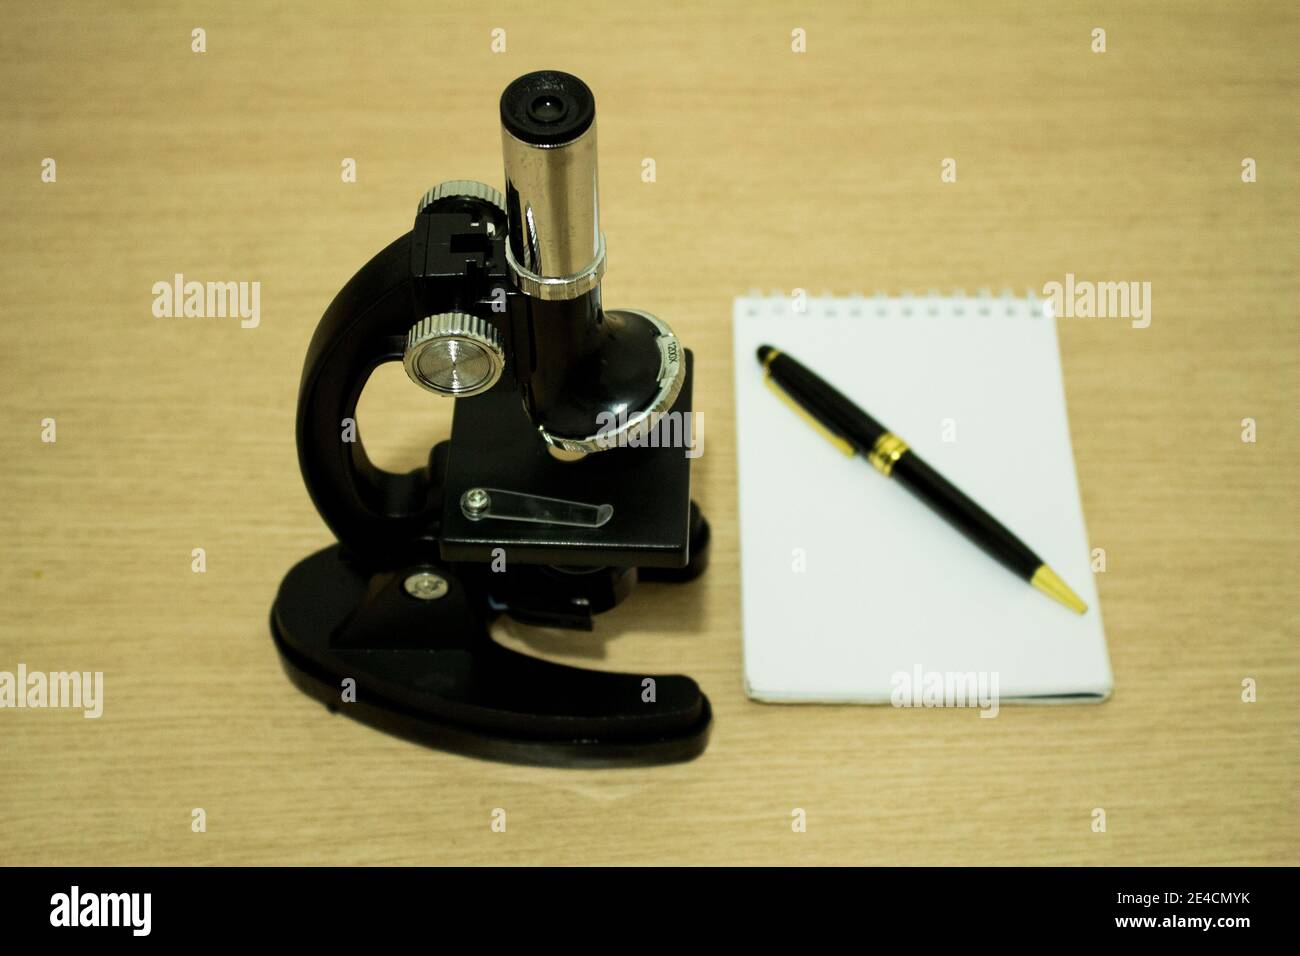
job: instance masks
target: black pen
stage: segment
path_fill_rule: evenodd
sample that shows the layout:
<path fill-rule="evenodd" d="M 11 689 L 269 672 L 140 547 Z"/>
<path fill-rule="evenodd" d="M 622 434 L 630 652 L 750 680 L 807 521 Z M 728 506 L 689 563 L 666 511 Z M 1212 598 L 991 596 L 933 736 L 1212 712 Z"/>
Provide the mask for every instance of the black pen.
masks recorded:
<path fill-rule="evenodd" d="M 882 475 L 898 478 L 907 488 L 1008 569 L 1054 599 L 1082 615 L 1088 607 L 1057 574 L 1010 531 L 927 464 L 900 439 L 804 365 L 769 345 L 760 346 L 756 354 L 766 373 L 767 384 L 847 455 L 863 454 Z"/>

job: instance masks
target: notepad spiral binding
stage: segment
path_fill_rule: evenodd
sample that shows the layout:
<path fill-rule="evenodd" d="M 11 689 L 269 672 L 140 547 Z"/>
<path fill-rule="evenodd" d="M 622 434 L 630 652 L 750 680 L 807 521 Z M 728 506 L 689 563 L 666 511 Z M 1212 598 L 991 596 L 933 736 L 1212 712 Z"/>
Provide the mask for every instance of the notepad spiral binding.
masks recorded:
<path fill-rule="evenodd" d="M 854 292 L 846 296 L 836 296 L 827 291 L 814 297 L 796 288 L 793 295 L 777 289 L 765 295 L 761 290 L 753 289 L 746 294 L 744 313 L 751 316 L 763 314 L 798 316 L 802 314 L 830 317 L 844 315 L 852 317 L 928 315 L 935 316 L 942 314 L 1019 317 L 1025 316 L 1046 317 L 1050 315 L 1051 302 L 1034 289 L 1026 289 L 1023 297 L 1017 297 L 1012 290 L 1004 289 L 996 296 L 988 289 L 981 289 L 976 295 L 969 295 L 960 288 L 947 295 L 933 289 L 919 295 L 909 290 L 903 290 L 899 295 L 890 296 L 881 291 L 869 296 Z"/>

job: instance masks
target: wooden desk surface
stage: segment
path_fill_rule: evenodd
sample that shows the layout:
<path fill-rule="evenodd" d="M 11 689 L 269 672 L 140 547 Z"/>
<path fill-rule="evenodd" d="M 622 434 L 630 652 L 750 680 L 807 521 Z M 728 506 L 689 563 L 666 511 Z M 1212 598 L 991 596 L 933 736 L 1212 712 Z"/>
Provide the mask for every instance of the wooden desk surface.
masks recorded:
<path fill-rule="evenodd" d="M 491 11 L 326 2 L 291 11 L 263 4 L 151 5 L 127 16 L 117 4 L 44 3 L 7 11 L 1 30 L 0 227 L 0 669 L 104 670 L 104 717 L 54 710 L 0 711 L 0 863 L 1297 863 L 1298 855 L 1298 329 L 1298 14 L 1292 3 L 1044 6 L 905 3 L 695 6 L 577 4 L 546 19 L 525 3 Z M 696 464 L 696 494 L 715 527 L 713 566 L 697 585 L 673 592 L 646 586 L 586 635 L 500 633 L 502 642 L 593 667 L 691 673 L 710 694 L 717 715 L 712 744 L 697 762 L 657 769 L 571 772 L 487 764 L 421 749 L 328 714 L 286 682 L 267 632 L 267 612 L 283 572 L 330 539 L 301 486 L 293 444 L 294 397 L 306 343 L 325 305 L 360 264 L 407 227 L 420 192 L 444 178 L 501 179 L 497 97 L 510 78 L 546 66 L 579 73 L 599 96 L 602 209 L 610 253 L 605 302 L 654 310 L 695 350 L 708 451 Z M 1092 544 L 1108 552 L 1100 589 L 1118 690 L 1102 707 L 1006 708 L 995 721 L 963 711 L 761 706 L 741 686 L 730 300 L 745 290 L 1035 289 L 1065 276 L 1152 282 L 1152 325 L 1136 330 L 1121 318 L 1060 321 L 1074 447 Z M 386 369 L 364 396 L 360 427 L 381 464 L 413 467 L 447 427 L 450 413 Z M 261 282 L 261 321 L 153 318 L 151 287 L 173 277 Z M 958 182 L 939 181 L 946 157 L 958 160 Z M 1107 833 L 1092 833 L 1092 808 L 1106 808 Z M 495 807 L 507 809 L 507 833 L 490 832 Z M 190 832 L 194 807 L 207 811 L 207 833 Z M 1107 30 L 1107 52 L 1091 52 L 1093 27 Z M 57 443 L 41 442 L 42 419 L 56 419 Z M 1258 702 L 1241 702 L 1242 679 L 1257 681 Z M 191 573 L 194 547 L 206 549 L 207 573 Z M 794 807 L 808 812 L 807 833 L 791 832 Z M 192 28 L 206 29 L 206 53 L 191 52 Z M 792 29 L 806 29 L 807 53 L 792 53 Z M 357 160 L 357 182 L 341 182 L 343 159 Z M 1257 183 L 1241 181 L 1245 157 L 1257 160 Z M 493 28 L 506 29 L 506 52 L 491 52 Z M 1257 442 L 1241 441 L 1243 418 L 1257 422 Z M 56 159 L 56 182 L 40 181 L 44 158 Z M 641 182 L 645 157 L 656 160 L 657 182 Z"/>

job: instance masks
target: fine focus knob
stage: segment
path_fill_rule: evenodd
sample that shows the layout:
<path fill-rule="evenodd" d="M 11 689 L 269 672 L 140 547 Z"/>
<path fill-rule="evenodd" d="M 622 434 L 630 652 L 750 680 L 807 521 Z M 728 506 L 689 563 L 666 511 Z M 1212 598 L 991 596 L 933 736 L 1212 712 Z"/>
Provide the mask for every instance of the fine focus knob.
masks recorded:
<path fill-rule="evenodd" d="M 492 387 L 500 377 L 504 364 L 504 354 L 497 330 L 485 320 L 465 313 L 452 312 L 429 316 L 412 327 L 408 334 L 403 363 L 408 376 L 419 385 L 438 394 L 456 397 L 465 397 L 478 394 Z"/>

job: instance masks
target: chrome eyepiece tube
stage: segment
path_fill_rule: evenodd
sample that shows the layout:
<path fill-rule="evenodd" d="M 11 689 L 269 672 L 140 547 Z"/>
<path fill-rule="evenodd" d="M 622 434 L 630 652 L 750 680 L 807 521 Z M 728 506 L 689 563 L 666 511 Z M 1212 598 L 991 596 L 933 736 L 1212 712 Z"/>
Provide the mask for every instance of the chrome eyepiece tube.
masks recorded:
<path fill-rule="evenodd" d="M 575 299 L 597 287 L 605 269 L 604 239 L 600 232 L 594 95 L 581 79 L 559 71 L 541 71 L 522 76 L 507 87 L 500 100 L 507 213 L 509 218 L 508 265 L 519 288 L 530 297 L 551 301 Z"/>
<path fill-rule="evenodd" d="M 686 375 L 680 345 L 667 325 L 641 310 L 606 311 L 602 306 L 600 285 L 606 264 L 605 242 L 600 230 L 594 94 L 580 78 L 558 71 L 539 71 L 517 78 L 504 91 L 500 100 L 508 230 L 505 248 L 508 272 L 520 292 L 520 332 L 514 336 L 514 371 L 526 410 L 553 456 L 571 460 L 638 440 L 675 403 Z"/>

